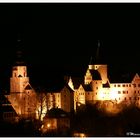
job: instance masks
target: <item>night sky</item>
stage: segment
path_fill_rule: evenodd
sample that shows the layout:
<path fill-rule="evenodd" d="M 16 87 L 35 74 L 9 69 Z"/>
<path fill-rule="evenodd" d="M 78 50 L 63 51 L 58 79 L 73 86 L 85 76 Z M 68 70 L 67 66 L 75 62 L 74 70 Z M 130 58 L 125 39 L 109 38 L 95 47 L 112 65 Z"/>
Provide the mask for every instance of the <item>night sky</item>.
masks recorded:
<path fill-rule="evenodd" d="M 11 69 L 16 57 L 17 45 L 17 39 L 20 34 L 22 42 L 22 47 L 25 61 L 28 67 L 28 75 L 32 84 L 37 85 L 44 85 L 65 75 L 84 75 L 91 57 L 94 59 L 96 52 L 98 39 L 100 41 L 102 54 L 102 59 L 108 64 L 112 72 L 126 72 L 133 71 L 140 72 L 140 50 L 139 52 L 140 44 L 140 4 L 116 3 L 109 4 L 109 3 L 90 3 L 84 4 L 80 3 L 76 4 L 69 3 L 65 4 L 47 3 L 24 3 L 16 4 L 12 3 L 2 4 L 1 2 L 0 7 L 0 91 L 4 90 L 9 85 L 9 78 L 11 75 Z"/>

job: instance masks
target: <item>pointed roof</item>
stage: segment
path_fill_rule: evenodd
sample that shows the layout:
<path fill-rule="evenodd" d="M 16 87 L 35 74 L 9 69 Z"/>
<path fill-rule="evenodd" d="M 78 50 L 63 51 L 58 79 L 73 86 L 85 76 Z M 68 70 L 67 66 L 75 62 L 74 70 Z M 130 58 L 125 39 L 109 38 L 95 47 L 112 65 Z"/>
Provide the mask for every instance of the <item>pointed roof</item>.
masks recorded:
<path fill-rule="evenodd" d="M 132 81 L 140 81 L 140 78 L 138 73 L 137 72 L 134 76 Z"/>
<path fill-rule="evenodd" d="M 98 62 L 100 58 L 99 59 L 100 55 L 99 57 L 100 45 L 100 41 L 98 40 L 97 48 L 96 52 L 95 61 Z"/>
<path fill-rule="evenodd" d="M 24 51 L 23 47 L 24 49 L 23 40 L 21 39 L 22 38 L 18 36 L 16 48 L 17 49 L 16 52 L 15 60 L 16 60 L 14 65 L 18 66 L 22 66 L 26 64 L 25 63 L 23 55 L 23 49 Z"/>
<path fill-rule="evenodd" d="M 1 111 L 2 113 L 7 112 L 14 112 L 17 116 L 16 112 L 9 101 L 5 96 L 6 95 L 1 94 L 0 97 L 0 105 Z"/>
<path fill-rule="evenodd" d="M 95 54 L 92 54 L 95 56 L 91 56 L 90 60 L 89 65 L 98 64 L 105 64 L 105 58 L 103 56 L 104 52 L 103 54 L 103 47 L 101 47 L 101 43 L 98 39 L 97 46 L 97 48 Z"/>
<path fill-rule="evenodd" d="M 90 58 L 89 65 L 92 65 L 93 63 L 93 57 L 91 56 Z"/>

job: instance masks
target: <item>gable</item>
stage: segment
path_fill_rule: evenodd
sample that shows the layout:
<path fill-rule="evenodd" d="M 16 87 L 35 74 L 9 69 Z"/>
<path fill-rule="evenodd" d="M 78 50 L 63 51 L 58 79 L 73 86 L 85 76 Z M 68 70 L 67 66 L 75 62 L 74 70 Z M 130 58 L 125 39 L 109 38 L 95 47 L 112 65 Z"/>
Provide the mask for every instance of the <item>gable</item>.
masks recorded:
<path fill-rule="evenodd" d="M 78 91 L 79 91 L 82 92 L 80 91 L 84 92 L 85 92 L 85 91 L 82 85 L 80 85 L 78 89 Z"/>
<path fill-rule="evenodd" d="M 138 74 L 139 73 L 136 73 L 132 81 L 133 82 L 140 82 L 140 78 Z"/>

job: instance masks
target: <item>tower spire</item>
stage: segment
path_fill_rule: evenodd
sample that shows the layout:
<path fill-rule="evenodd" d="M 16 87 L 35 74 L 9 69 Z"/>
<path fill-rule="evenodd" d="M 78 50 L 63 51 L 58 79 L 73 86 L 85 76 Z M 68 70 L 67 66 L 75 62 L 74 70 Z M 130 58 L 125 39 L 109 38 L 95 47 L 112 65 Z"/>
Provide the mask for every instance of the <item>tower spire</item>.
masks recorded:
<path fill-rule="evenodd" d="M 99 55 L 100 45 L 100 41 L 98 40 L 96 53 L 96 58 L 95 56 L 96 63 L 99 63 Z"/>
<path fill-rule="evenodd" d="M 15 65 L 25 65 L 24 61 L 23 60 L 23 39 L 21 38 L 21 34 L 19 33 L 17 34 L 17 38 L 16 51 L 16 60 Z"/>
<path fill-rule="evenodd" d="M 93 57 L 91 55 L 90 59 L 89 64 L 92 64 Z"/>

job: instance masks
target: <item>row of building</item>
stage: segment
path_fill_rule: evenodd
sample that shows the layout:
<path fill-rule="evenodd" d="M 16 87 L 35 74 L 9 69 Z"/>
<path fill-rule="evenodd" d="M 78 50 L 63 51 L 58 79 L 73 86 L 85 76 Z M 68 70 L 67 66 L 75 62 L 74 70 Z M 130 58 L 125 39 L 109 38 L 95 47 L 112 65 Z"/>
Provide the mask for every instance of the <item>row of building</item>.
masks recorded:
<path fill-rule="evenodd" d="M 10 79 L 10 93 L 5 96 L 8 101 L 8 103 L 2 105 L 5 106 L 10 104 L 15 111 L 18 116 L 27 118 L 28 117 L 39 118 L 43 119 L 48 110 L 50 110 L 53 108 L 59 108 L 68 113 L 76 111 L 78 106 L 89 103 L 93 104 L 99 101 L 111 101 L 117 104 L 124 102 L 128 105 L 134 104 L 139 106 L 140 96 L 140 78 L 138 72 L 130 78 L 124 77 L 120 80 L 124 82 L 116 81 L 111 81 L 108 76 L 108 69 L 107 64 L 97 63 L 92 63 L 88 65 L 87 70 L 84 77 L 79 77 L 67 76 L 64 78 L 64 82 L 59 85 L 60 86 L 55 85 L 52 88 L 42 92 L 43 93 L 39 93 L 31 86 L 29 78 L 27 74 L 27 67 L 22 61 L 18 61 L 12 68 L 12 75 Z M 11 118 L 11 115 L 6 115 L 4 115 Z"/>

